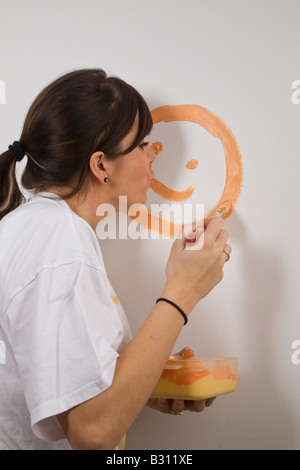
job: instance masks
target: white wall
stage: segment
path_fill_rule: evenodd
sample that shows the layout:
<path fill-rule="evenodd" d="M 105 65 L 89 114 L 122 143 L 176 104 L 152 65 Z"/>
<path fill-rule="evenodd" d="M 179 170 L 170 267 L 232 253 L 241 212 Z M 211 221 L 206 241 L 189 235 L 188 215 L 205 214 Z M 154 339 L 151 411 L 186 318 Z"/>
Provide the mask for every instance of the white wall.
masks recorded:
<path fill-rule="evenodd" d="M 218 398 L 212 407 L 199 414 L 186 413 L 181 417 L 167 416 L 146 408 L 128 433 L 127 449 L 300 449 L 300 366 L 292 362 L 292 343 L 300 338 L 299 181 L 300 107 L 292 83 L 300 79 L 300 0 L 185 0 L 36 0 L 0 0 L 0 79 L 7 87 L 1 85 L 0 110 L 0 151 L 18 138 L 27 109 L 39 90 L 59 75 L 75 68 L 100 67 L 127 80 L 144 95 L 151 109 L 166 104 L 195 104 L 203 106 L 222 117 L 235 135 L 242 153 L 244 172 L 244 186 L 236 209 L 225 225 L 229 232 L 233 251 L 230 262 L 226 264 L 224 280 L 194 311 L 178 340 L 176 349 L 190 344 L 198 355 L 235 356 L 239 358 L 239 381 L 236 393 Z M 128 314 L 133 331 L 137 331 L 160 294 L 164 281 L 164 268 L 172 241 L 168 240 L 107 240 L 101 244 L 111 280 Z M 182 189 L 191 184 L 191 177 L 200 182 L 205 202 L 218 202 L 225 169 L 222 153 L 217 151 L 214 164 L 209 163 L 210 147 L 191 148 L 198 131 L 179 124 L 175 142 L 176 164 L 170 165 L 171 154 L 156 163 L 154 169 L 161 180 L 177 189 Z M 180 158 L 193 158 L 198 151 L 199 167 L 194 173 L 177 169 Z"/>

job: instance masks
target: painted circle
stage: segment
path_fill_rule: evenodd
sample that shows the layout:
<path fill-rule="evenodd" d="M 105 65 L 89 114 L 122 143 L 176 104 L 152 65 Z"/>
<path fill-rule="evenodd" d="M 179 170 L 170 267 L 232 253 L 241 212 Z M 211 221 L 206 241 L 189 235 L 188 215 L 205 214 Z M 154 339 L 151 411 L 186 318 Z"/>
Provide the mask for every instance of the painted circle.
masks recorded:
<path fill-rule="evenodd" d="M 237 143 L 233 134 L 227 125 L 221 118 L 205 108 L 198 105 L 168 105 L 156 108 L 151 111 L 152 119 L 154 125 L 161 122 L 184 121 L 192 122 L 200 125 L 212 135 L 220 140 L 224 151 L 226 166 L 226 178 L 223 192 L 219 200 L 215 206 L 205 217 L 209 217 L 222 205 L 229 202 L 231 203 L 231 208 L 223 218 L 229 217 L 233 208 L 237 202 L 241 189 L 243 172 L 241 154 Z M 142 208 L 141 210 L 142 217 L 139 222 L 143 226 L 151 230 L 158 231 L 163 235 L 163 229 L 156 227 L 161 227 L 164 223 L 169 224 L 169 234 L 172 233 L 171 237 L 176 237 L 182 225 L 177 225 L 164 220 L 160 217 L 154 216 L 150 212 L 146 213 Z"/>
<path fill-rule="evenodd" d="M 214 213 L 223 203 L 230 202 L 234 206 L 237 202 L 241 189 L 243 172 L 241 154 L 237 143 L 230 129 L 221 118 L 205 108 L 197 105 L 175 105 L 173 106 L 161 106 L 151 111 L 152 118 L 155 125 L 160 122 L 183 121 L 189 121 L 200 125 L 208 131 L 212 135 L 220 140 L 224 150 L 226 167 L 226 178 L 223 192 L 219 200 L 215 206 L 206 216 L 208 217 Z M 230 217 L 232 210 L 226 214 L 224 218 Z"/>

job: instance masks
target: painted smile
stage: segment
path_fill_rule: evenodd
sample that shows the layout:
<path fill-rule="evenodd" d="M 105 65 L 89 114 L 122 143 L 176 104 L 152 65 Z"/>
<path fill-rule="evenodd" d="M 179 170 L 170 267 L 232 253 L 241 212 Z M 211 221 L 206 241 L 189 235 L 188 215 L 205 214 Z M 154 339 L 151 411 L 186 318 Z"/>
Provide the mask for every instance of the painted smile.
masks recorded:
<path fill-rule="evenodd" d="M 152 191 L 168 200 L 177 201 L 177 202 L 184 201 L 191 197 L 196 187 L 192 185 L 184 191 L 177 191 L 169 188 L 157 179 L 152 179 L 151 186 Z M 151 146 L 157 156 L 162 150 L 163 148 L 162 142 L 154 142 Z"/>

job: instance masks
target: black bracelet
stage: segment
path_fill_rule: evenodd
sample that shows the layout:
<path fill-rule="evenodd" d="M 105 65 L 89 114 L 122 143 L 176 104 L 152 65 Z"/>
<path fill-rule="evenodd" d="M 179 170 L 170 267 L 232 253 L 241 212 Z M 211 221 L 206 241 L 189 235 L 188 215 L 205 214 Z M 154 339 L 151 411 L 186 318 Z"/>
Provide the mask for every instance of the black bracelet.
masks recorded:
<path fill-rule="evenodd" d="M 176 304 L 168 299 L 164 298 L 160 298 L 155 302 L 158 303 L 160 301 L 164 301 L 170 304 L 178 310 L 183 317 L 184 319 L 184 325 L 186 325 L 188 321 L 188 317 L 187 316 L 181 308 Z"/>

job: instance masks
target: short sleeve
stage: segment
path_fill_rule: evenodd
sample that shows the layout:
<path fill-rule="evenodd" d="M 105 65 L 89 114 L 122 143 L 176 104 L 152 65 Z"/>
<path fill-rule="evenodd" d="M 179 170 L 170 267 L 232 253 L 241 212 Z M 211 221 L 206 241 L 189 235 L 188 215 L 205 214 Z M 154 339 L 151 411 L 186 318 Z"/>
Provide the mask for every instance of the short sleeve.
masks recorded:
<path fill-rule="evenodd" d="M 30 284 L 23 288 L 12 300 L 6 313 L 5 319 L 30 415 L 33 432 L 40 438 L 46 440 L 56 440 L 65 438 L 56 419 L 56 415 L 94 397 L 107 389 L 112 383 L 116 361 L 118 357 L 118 349 L 124 338 L 124 329 L 110 296 L 106 275 L 101 269 L 89 266 L 80 259 L 59 266 L 43 269 Z"/>

